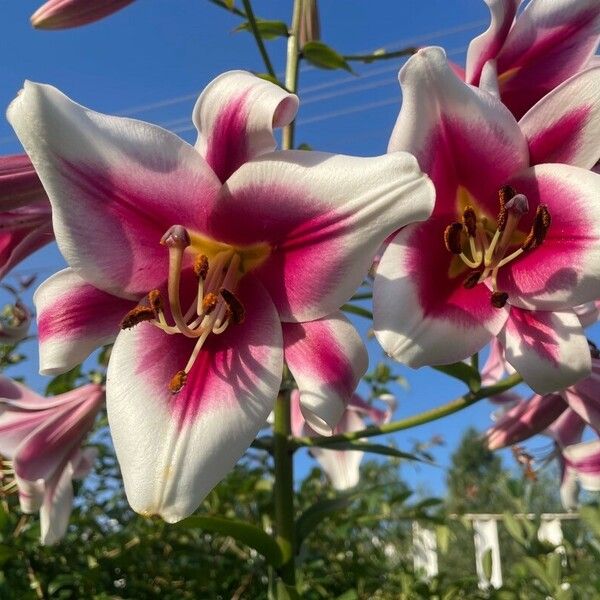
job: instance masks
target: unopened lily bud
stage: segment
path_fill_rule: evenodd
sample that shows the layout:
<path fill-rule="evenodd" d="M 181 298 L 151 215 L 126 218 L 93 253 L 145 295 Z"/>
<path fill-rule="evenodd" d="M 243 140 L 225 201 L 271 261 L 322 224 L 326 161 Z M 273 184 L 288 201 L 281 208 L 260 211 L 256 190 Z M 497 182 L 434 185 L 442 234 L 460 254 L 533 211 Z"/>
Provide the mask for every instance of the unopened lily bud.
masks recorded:
<path fill-rule="evenodd" d="M 33 27 L 40 29 L 62 29 L 82 26 L 97 21 L 119 10 L 134 1 L 132 0 L 49 0 L 38 9 L 30 18 Z"/>
<path fill-rule="evenodd" d="M 46 194 L 39 178 L 30 160 L 26 154 L 0 157 L 0 211 L 11 210 L 36 202 L 48 202 Z"/>
<path fill-rule="evenodd" d="M 299 33 L 299 40 L 300 48 L 302 48 L 306 43 L 320 39 L 320 24 L 319 13 L 317 4 L 317 0 L 304 0 L 302 10 Z"/>

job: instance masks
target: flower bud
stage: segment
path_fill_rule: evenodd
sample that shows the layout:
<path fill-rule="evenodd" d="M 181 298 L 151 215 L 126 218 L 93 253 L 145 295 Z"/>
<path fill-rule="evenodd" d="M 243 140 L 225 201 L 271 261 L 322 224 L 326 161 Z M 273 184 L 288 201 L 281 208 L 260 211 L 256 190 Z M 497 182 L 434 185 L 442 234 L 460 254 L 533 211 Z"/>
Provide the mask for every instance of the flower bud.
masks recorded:
<path fill-rule="evenodd" d="M 33 27 L 41 29 L 62 29 L 82 26 L 97 21 L 119 10 L 134 1 L 132 0 L 49 0 L 38 9 L 30 18 Z"/>
<path fill-rule="evenodd" d="M 300 22 L 299 37 L 300 49 L 308 42 L 315 41 L 320 39 L 320 24 L 319 13 L 317 4 L 317 0 L 304 0 L 302 7 L 302 13 Z"/>

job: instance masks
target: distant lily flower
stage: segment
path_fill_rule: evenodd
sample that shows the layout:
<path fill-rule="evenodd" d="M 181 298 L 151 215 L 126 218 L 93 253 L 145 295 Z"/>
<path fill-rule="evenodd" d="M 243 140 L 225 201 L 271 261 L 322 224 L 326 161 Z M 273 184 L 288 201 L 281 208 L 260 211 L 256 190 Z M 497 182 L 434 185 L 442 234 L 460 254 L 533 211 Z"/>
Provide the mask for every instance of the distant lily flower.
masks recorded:
<path fill-rule="evenodd" d="M 540 395 L 563 389 L 589 374 L 591 365 L 586 337 L 573 307 L 600 298 L 600 177 L 588 170 L 596 163 L 600 149 L 596 138 L 600 127 L 600 69 L 591 69 L 568 80 L 531 109 L 518 123 L 498 99 L 461 81 L 448 65 L 442 48 L 425 48 L 413 56 L 399 73 L 404 102 L 390 140 L 389 151 L 410 151 L 436 186 L 436 205 L 431 219 L 404 228 L 394 237 L 381 258 L 374 281 L 374 329 L 379 342 L 392 357 L 413 367 L 462 361 L 498 336 L 508 361 Z M 563 126 L 578 110 L 586 115 L 569 127 Z"/>
<path fill-rule="evenodd" d="M 54 397 L 43 398 L 21 384 L 0 375 L 0 454 L 11 460 L 15 484 L 18 490 L 21 508 L 26 514 L 40 511 L 42 543 L 48 545 L 55 543 L 65 534 L 73 500 L 72 479 L 84 477 L 92 466 L 95 450 L 88 448 L 82 450 L 81 445 L 93 426 L 95 418 L 103 403 L 104 393 L 101 386 L 90 384 Z"/>
<path fill-rule="evenodd" d="M 37 29 L 61 29 L 77 27 L 97 21 L 131 4 L 134 0 L 49 0 L 39 8 L 31 17 L 31 24 Z"/>
<path fill-rule="evenodd" d="M 567 509 L 574 510 L 577 506 L 577 497 L 578 487 L 588 491 L 600 492 L 600 439 L 588 442 L 582 442 L 565 447 L 562 452 L 563 464 L 562 469 L 561 500 Z"/>
<path fill-rule="evenodd" d="M 0 280 L 4 277 L 13 267 L 25 258 L 54 239 L 51 218 L 51 209 L 47 196 L 31 162 L 26 155 L 0 156 Z"/>
<path fill-rule="evenodd" d="M 322 448 L 314 447 L 309 451 L 319 463 L 335 489 L 341 491 L 349 489 L 357 485 L 360 478 L 359 467 L 364 454 L 362 451 L 348 450 L 330 450 Z M 340 421 L 333 431 L 334 434 L 363 430 L 369 423 L 364 419 L 368 419 L 374 424 L 379 425 L 389 421 L 395 409 L 396 402 L 394 396 L 388 395 L 378 398 L 388 406 L 382 410 L 366 402 L 359 395 L 354 394 L 348 403 Z M 303 436 L 313 437 L 318 435 L 305 420 L 300 402 L 300 393 L 295 389 L 291 396 L 291 422 L 293 435 L 298 437 Z"/>
<path fill-rule="evenodd" d="M 21 301 L 17 300 L 14 304 L 8 304 L 0 314 L 0 343 L 5 344 L 14 344 L 24 339 L 28 333 L 31 321 L 31 314 L 29 310 Z"/>
<path fill-rule="evenodd" d="M 467 53 L 465 79 L 467 83 L 487 88 L 496 87 L 503 102 L 517 118 L 522 117 L 535 103 L 572 76 L 595 63 L 593 58 L 600 40 L 600 4 L 595 0 L 532 0 L 517 17 L 517 10 L 521 0 L 485 0 L 490 10 L 491 20 L 489 28 L 470 43 Z"/>
<path fill-rule="evenodd" d="M 314 429 L 331 434 L 367 365 L 365 347 L 348 356 L 348 337 L 359 336 L 337 309 L 350 298 L 363 279 L 381 242 L 393 231 L 430 214 L 433 203 L 433 187 L 412 156 L 402 152 L 374 158 L 357 158 L 310 151 L 277 151 L 272 129 L 292 122 L 298 106 L 297 97 L 249 73 L 236 71 L 223 74 L 206 87 L 195 107 L 193 120 L 201 134 L 195 148 L 163 129 L 142 122 L 98 114 L 74 103 L 52 87 L 29 83 L 10 106 L 8 116 L 26 150 L 32 157 L 52 203 L 58 244 L 70 267 L 47 280 L 35 293 L 42 373 L 64 372 L 80 362 L 96 347 L 116 339 L 108 367 L 107 402 L 109 421 L 129 501 L 136 511 L 177 521 L 194 511 L 208 491 L 228 472 L 254 438 L 269 414 L 280 386 L 284 357 L 302 391 L 300 399 Z"/>

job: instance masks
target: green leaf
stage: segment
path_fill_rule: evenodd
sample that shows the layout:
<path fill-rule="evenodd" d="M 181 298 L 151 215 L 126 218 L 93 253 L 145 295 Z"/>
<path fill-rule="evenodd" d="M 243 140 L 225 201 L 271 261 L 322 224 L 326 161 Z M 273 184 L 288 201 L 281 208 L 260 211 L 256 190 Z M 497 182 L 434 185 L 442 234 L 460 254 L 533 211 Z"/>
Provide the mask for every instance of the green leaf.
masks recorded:
<path fill-rule="evenodd" d="M 467 385 L 470 391 L 475 392 L 479 391 L 481 388 L 481 377 L 479 372 L 471 366 L 463 362 L 459 362 L 447 365 L 442 365 L 431 367 L 435 369 L 462 381 Z"/>
<path fill-rule="evenodd" d="M 76 382 L 79 377 L 81 377 L 81 365 L 78 365 L 67 372 L 57 376 L 51 380 L 46 389 L 46 395 L 56 395 L 70 391 L 76 387 Z"/>
<path fill-rule="evenodd" d="M 531 557 L 525 557 L 521 560 L 526 564 L 528 571 L 534 575 L 544 586 L 551 593 L 554 587 L 542 563 L 539 561 Z"/>
<path fill-rule="evenodd" d="M 329 70 L 342 69 L 346 70 L 352 73 L 353 71 L 347 61 L 336 51 L 322 42 L 318 41 L 312 41 L 305 44 L 302 49 L 302 53 L 305 59 L 316 67 Z"/>
<path fill-rule="evenodd" d="M 437 545 L 441 554 L 444 555 L 448 552 L 449 547 L 450 533 L 450 528 L 446 524 L 442 525 L 437 525 L 436 530 Z"/>
<path fill-rule="evenodd" d="M 549 580 L 553 583 L 554 587 L 560 586 L 562 575 L 562 569 L 561 564 L 562 556 L 558 553 L 554 552 L 549 555 L 547 559 L 546 571 L 548 575 Z"/>
<path fill-rule="evenodd" d="M 381 444 L 373 444 L 365 442 L 355 441 L 328 443 L 324 441 L 321 443 L 315 440 L 311 445 L 339 451 L 359 451 L 389 456 L 409 460 L 421 462 L 426 462 L 421 458 L 411 453 L 405 452 L 392 447 Z"/>
<path fill-rule="evenodd" d="M 179 522 L 178 527 L 185 528 L 198 528 L 231 537 L 254 549 L 264 557 L 271 566 L 277 567 L 282 564 L 282 554 L 279 546 L 274 539 L 261 529 L 251 524 L 235 520 L 220 517 L 195 515 Z"/>
<path fill-rule="evenodd" d="M 340 595 L 335 599 L 338 600 L 358 600 L 359 597 L 357 591 L 353 589 L 350 589 Z"/>
<path fill-rule="evenodd" d="M 4 545 L 0 545 L 0 567 L 2 565 L 16 554 L 16 550 L 10 546 Z"/>
<path fill-rule="evenodd" d="M 600 511 L 598 507 L 591 505 L 581 506 L 579 513 L 581 518 L 593 531 L 596 536 L 600 538 Z"/>
<path fill-rule="evenodd" d="M 519 544 L 524 545 L 526 544 L 526 540 L 523 529 L 522 525 L 511 513 L 505 512 L 503 516 L 503 521 L 506 528 L 511 537 L 516 540 Z"/>
<path fill-rule="evenodd" d="M 362 307 L 351 304 L 344 304 L 341 308 L 343 311 L 361 316 L 370 320 L 372 320 L 373 316 L 372 312 Z"/>
<path fill-rule="evenodd" d="M 317 502 L 304 511 L 298 518 L 295 525 L 297 547 L 299 549 L 302 543 L 311 532 L 325 519 L 337 512 L 347 507 L 350 501 L 350 496 L 340 496 L 330 499 L 325 499 Z"/>
<path fill-rule="evenodd" d="M 492 576 L 493 564 L 492 549 L 488 548 L 484 553 L 482 557 L 482 566 L 484 575 L 487 580 L 490 581 Z"/>
<path fill-rule="evenodd" d="M 286 23 L 282 21 L 261 19 L 257 18 L 256 21 L 257 28 L 259 33 L 264 40 L 271 40 L 280 37 L 288 37 L 288 29 Z M 247 21 L 237 26 L 234 31 L 245 31 L 252 32 L 252 25 Z"/>

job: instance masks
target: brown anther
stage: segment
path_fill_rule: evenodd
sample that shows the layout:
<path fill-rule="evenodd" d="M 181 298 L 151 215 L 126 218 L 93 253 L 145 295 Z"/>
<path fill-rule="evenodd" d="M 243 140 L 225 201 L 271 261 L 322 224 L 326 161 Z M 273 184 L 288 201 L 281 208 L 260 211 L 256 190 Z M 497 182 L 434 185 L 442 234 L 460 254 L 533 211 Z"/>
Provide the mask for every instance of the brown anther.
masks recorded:
<path fill-rule="evenodd" d="M 446 227 L 444 234 L 444 242 L 447 249 L 450 253 L 457 255 L 462 253 L 462 241 L 461 239 L 463 227 L 462 223 L 454 222 Z"/>
<path fill-rule="evenodd" d="M 211 314 L 214 310 L 217 304 L 218 300 L 218 296 L 212 292 L 208 292 L 204 297 L 202 301 L 202 309 L 205 315 Z"/>
<path fill-rule="evenodd" d="M 506 292 L 494 291 L 491 296 L 491 304 L 496 308 L 503 308 L 506 304 L 508 299 L 508 295 Z"/>
<path fill-rule="evenodd" d="M 471 289 L 475 287 L 478 283 L 482 273 L 482 271 L 474 271 L 469 274 L 463 283 L 463 287 L 467 289 Z"/>
<path fill-rule="evenodd" d="M 516 194 L 515 190 L 510 186 L 506 185 L 501 187 L 498 193 L 500 210 L 497 219 L 497 229 L 502 232 L 505 228 L 507 216 L 506 205 Z"/>
<path fill-rule="evenodd" d="M 546 205 L 539 205 L 537 208 L 533 223 L 530 231 L 522 247 L 524 251 L 532 250 L 540 246 L 544 240 L 551 223 L 551 216 Z"/>
<path fill-rule="evenodd" d="M 200 279 L 205 280 L 207 276 L 209 268 L 209 264 L 208 257 L 202 254 L 196 256 L 193 268 L 195 275 Z"/>
<path fill-rule="evenodd" d="M 191 245 L 191 239 L 186 228 L 181 225 L 172 225 L 161 238 L 160 243 L 170 248 L 177 248 L 184 249 Z"/>
<path fill-rule="evenodd" d="M 153 289 L 148 294 L 148 299 L 150 306 L 154 311 L 156 316 L 159 311 L 162 311 L 163 307 L 162 298 L 159 289 Z"/>
<path fill-rule="evenodd" d="M 475 238 L 476 234 L 477 224 L 477 218 L 476 214 L 474 210 L 471 206 L 467 206 L 464 210 L 462 220 L 465 228 L 467 232 L 470 237 Z"/>
<path fill-rule="evenodd" d="M 245 308 L 237 297 L 230 291 L 225 288 L 221 288 L 220 293 L 227 305 L 231 313 L 231 318 L 233 323 L 238 324 L 242 323 L 245 318 Z"/>
<path fill-rule="evenodd" d="M 142 322 L 151 320 L 155 318 L 155 310 L 150 306 L 146 306 L 138 305 L 127 313 L 123 318 L 120 325 L 121 329 L 128 329 Z"/>
<path fill-rule="evenodd" d="M 183 388 L 186 383 L 188 375 L 184 370 L 180 370 L 174 375 L 170 381 L 168 386 L 169 390 L 172 394 L 176 394 Z"/>

